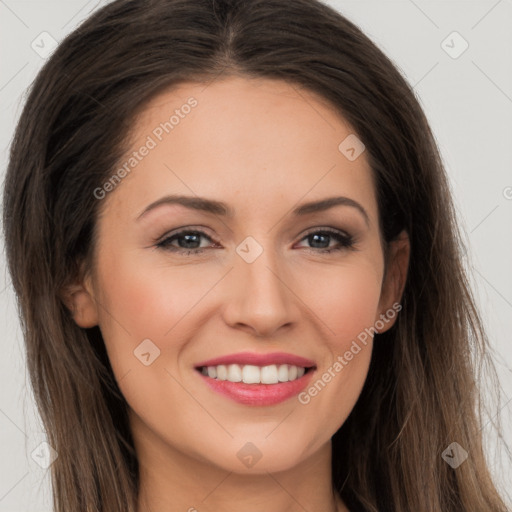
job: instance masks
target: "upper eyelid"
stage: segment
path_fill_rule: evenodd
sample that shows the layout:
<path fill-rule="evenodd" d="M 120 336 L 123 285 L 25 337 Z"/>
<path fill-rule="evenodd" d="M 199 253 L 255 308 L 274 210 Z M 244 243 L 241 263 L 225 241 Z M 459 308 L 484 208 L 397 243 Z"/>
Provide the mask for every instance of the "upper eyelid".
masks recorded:
<path fill-rule="evenodd" d="M 304 234 L 303 237 L 307 236 L 310 234 L 318 232 L 331 232 L 339 234 L 343 234 L 347 236 L 348 237 L 352 236 L 350 233 L 345 230 L 340 228 L 325 227 L 319 226 L 321 227 L 316 227 L 308 228 Z"/>

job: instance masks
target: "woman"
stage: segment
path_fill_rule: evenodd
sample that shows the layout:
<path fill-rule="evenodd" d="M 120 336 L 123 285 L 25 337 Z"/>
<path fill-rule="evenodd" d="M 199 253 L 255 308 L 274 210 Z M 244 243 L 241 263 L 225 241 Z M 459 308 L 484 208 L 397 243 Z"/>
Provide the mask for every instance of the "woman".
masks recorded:
<path fill-rule="evenodd" d="M 20 306 L 32 382 L 50 445 L 59 453 L 51 467 L 56 511 L 265 510 L 360 511 L 506 511 L 486 466 L 477 411 L 478 393 L 471 351 L 485 358 L 486 341 L 461 263 L 460 242 L 444 170 L 431 131 L 413 92 L 392 64 L 359 29 L 329 7 L 312 0 L 219 1 L 161 0 L 120 0 L 103 7 L 63 41 L 36 79 L 16 131 L 5 185 L 4 220 L 8 263 Z"/>

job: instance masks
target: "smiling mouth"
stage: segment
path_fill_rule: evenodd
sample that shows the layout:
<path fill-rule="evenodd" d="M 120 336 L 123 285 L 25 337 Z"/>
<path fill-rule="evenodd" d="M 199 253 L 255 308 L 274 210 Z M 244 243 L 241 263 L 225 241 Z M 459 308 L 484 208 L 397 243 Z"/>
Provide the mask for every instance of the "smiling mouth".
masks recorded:
<path fill-rule="evenodd" d="M 305 367 L 287 364 L 276 364 L 263 366 L 249 365 L 230 364 L 228 365 L 204 366 L 195 368 L 203 375 L 219 381 L 226 381 L 234 383 L 257 384 L 275 384 L 291 382 L 299 379 L 315 368 L 313 367 Z"/>

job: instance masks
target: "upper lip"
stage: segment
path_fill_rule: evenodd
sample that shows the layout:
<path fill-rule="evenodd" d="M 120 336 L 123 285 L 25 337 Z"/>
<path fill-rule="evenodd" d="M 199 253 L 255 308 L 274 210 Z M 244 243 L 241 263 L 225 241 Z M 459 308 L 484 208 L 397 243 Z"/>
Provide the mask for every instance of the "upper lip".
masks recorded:
<path fill-rule="evenodd" d="M 274 364 L 278 365 L 283 364 L 287 364 L 306 368 L 315 366 L 314 361 L 292 354 L 280 352 L 262 354 L 251 352 L 242 352 L 239 353 L 221 356 L 212 359 L 206 360 L 196 365 L 196 368 L 211 366 L 234 364 L 245 365 L 266 366 Z"/>

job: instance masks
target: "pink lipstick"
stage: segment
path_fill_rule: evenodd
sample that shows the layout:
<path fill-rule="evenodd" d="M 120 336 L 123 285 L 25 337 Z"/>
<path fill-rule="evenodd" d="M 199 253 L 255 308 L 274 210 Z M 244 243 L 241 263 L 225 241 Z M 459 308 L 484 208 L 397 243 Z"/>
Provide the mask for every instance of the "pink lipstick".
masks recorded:
<path fill-rule="evenodd" d="M 234 401 L 245 405 L 264 406 L 277 404 L 297 395 L 307 386 L 316 368 L 314 361 L 293 354 L 283 353 L 274 353 L 260 354 L 252 352 L 244 352 L 219 357 L 203 361 L 194 366 L 200 376 L 210 389 L 229 398 Z"/>

